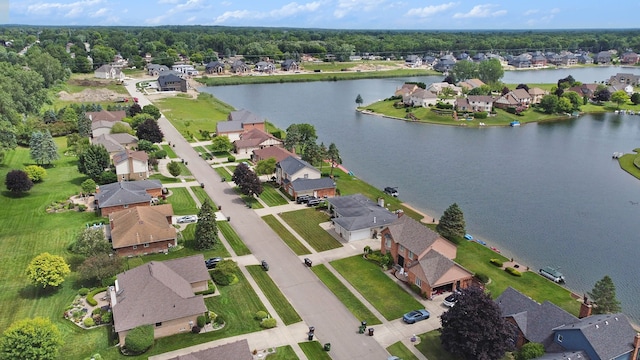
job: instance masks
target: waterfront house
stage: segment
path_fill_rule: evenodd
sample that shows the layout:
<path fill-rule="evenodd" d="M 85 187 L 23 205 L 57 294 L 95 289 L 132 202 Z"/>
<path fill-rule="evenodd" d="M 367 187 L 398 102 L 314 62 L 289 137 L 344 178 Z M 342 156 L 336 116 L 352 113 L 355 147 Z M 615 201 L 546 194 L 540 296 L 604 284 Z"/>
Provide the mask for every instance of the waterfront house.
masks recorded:
<path fill-rule="evenodd" d="M 547 92 L 539 88 L 535 87 L 529 89 L 528 92 L 531 98 L 531 102 L 532 104 L 536 104 L 540 103 L 541 99 L 547 94 Z"/>
<path fill-rule="evenodd" d="M 298 71 L 299 69 L 299 63 L 292 59 L 285 59 L 281 64 L 281 70 L 284 71 Z"/>
<path fill-rule="evenodd" d="M 260 118 L 259 116 L 245 109 L 243 109 L 236 111 L 232 111 L 228 116 L 227 121 L 221 121 L 216 124 L 216 135 L 220 136 L 223 135 L 228 137 L 231 142 L 233 142 L 240 139 L 240 135 L 252 129 L 258 129 L 264 132 L 265 130 L 265 120 Z"/>
<path fill-rule="evenodd" d="M 163 205 L 133 207 L 113 212 L 109 214 L 110 240 L 115 253 L 119 256 L 135 256 L 156 253 L 167 253 L 171 247 L 177 246 L 177 233 L 176 229 L 172 224 L 173 210 L 171 204 L 161 204 Z"/>
<path fill-rule="evenodd" d="M 459 82 L 457 85 L 462 88 L 468 90 L 469 90 L 483 86 L 485 83 L 481 81 L 482 80 L 475 78 L 471 78 L 473 79 L 468 79 L 464 81 Z"/>
<path fill-rule="evenodd" d="M 331 179 L 322 177 L 320 171 L 305 161 L 294 156 L 290 156 L 276 163 L 276 182 L 282 187 L 283 191 L 290 195 L 293 199 L 303 195 L 311 195 L 317 197 L 331 197 L 335 196 L 336 183 Z"/>
<path fill-rule="evenodd" d="M 271 62 L 265 61 L 261 61 L 255 64 L 255 70 L 262 73 L 273 73 L 275 70 L 275 65 Z"/>
<path fill-rule="evenodd" d="M 435 94 L 429 91 L 419 88 L 409 94 L 403 96 L 403 101 L 404 105 L 414 107 L 427 107 L 436 105 L 438 98 Z"/>
<path fill-rule="evenodd" d="M 213 61 L 206 64 L 205 69 L 205 73 L 210 74 L 224 74 L 225 64 L 219 61 Z"/>
<path fill-rule="evenodd" d="M 279 147 L 283 146 L 283 141 L 268 133 L 257 128 L 253 128 L 241 134 L 239 139 L 233 142 L 234 150 L 235 154 L 250 154 L 255 150 L 270 147 Z"/>
<path fill-rule="evenodd" d="M 251 157 L 252 161 L 257 163 L 258 161 L 265 160 L 270 158 L 274 158 L 277 163 L 281 161 L 290 156 L 296 156 L 295 154 L 290 152 L 283 147 L 275 146 L 270 146 L 265 148 L 257 149 L 253 150 L 253 153 Z"/>
<path fill-rule="evenodd" d="M 425 89 L 435 94 L 436 95 L 441 95 L 444 89 L 450 89 L 456 97 L 457 96 L 461 96 L 462 94 L 462 88 L 446 82 L 436 82 L 431 84 Z"/>
<path fill-rule="evenodd" d="M 167 73 L 159 76 L 157 80 L 158 81 L 159 89 L 162 91 L 174 91 L 187 92 L 187 81 L 184 79 L 173 73 Z"/>
<path fill-rule="evenodd" d="M 150 206 L 154 198 L 157 198 L 162 195 L 162 183 L 158 180 L 142 180 L 138 181 L 122 181 L 98 186 L 96 189 L 95 200 L 101 216 L 106 216 L 113 212 L 133 207 L 142 206 Z"/>
<path fill-rule="evenodd" d="M 627 85 L 638 86 L 640 83 L 640 75 L 636 75 L 631 73 L 618 73 L 608 78 L 610 79 L 606 82 L 611 85 Z"/>
<path fill-rule="evenodd" d="M 577 56 L 578 63 L 583 64 L 591 64 L 594 62 L 593 58 L 586 53 L 582 53 L 578 55 Z"/>
<path fill-rule="evenodd" d="M 240 60 L 235 60 L 231 65 L 231 72 L 235 74 L 240 74 L 247 73 L 249 70 L 248 66 L 242 61 Z"/>
<path fill-rule="evenodd" d="M 417 55 L 407 55 L 407 57 L 405 59 L 405 65 L 411 68 L 413 68 L 420 67 L 422 64 L 422 58 Z"/>
<path fill-rule="evenodd" d="M 391 212 L 383 206 L 384 200 L 380 199 L 378 204 L 361 194 L 354 194 L 347 196 L 340 196 L 331 198 L 327 200 L 328 210 L 332 216 L 332 221 L 336 234 L 348 242 L 366 239 L 376 238 L 378 233 L 385 227 L 397 220 L 398 215 Z"/>
<path fill-rule="evenodd" d="M 594 59 L 594 63 L 599 64 L 610 64 L 612 60 L 611 52 L 609 51 L 602 51 L 597 54 L 596 55 Z"/>
<path fill-rule="evenodd" d="M 627 52 L 623 53 L 620 59 L 622 64 L 634 65 L 640 62 L 640 55 L 634 52 Z"/>

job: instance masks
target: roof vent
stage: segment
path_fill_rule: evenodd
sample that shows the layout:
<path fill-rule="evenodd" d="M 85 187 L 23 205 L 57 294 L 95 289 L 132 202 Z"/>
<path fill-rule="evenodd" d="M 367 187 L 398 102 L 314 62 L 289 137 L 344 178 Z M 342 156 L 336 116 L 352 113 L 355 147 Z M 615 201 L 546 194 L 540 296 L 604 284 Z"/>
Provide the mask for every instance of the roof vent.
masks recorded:
<path fill-rule="evenodd" d="M 605 321 L 605 325 L 608 325 L 609 324 L 608 321 Z"/>
<path fill-rule="evenodd" d="M 599 325 L 597 323 L 595 326 L 596 329 L 599 329 Z"/>

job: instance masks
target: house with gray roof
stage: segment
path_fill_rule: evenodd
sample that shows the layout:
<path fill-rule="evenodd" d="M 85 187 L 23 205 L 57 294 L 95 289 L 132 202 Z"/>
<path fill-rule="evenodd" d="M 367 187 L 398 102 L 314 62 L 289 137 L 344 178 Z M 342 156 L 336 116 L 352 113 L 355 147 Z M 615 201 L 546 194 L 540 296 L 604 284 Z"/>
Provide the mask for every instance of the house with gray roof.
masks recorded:
<path fill-rule="evenodd" d="M 253 360 L 254 358 L 249 347 L 247 339 L 242 339 L 237 341 L 202 350 L 198 350 L 190 353 L 169 358 L 166 360 L 201 360 L 222 359 L 245 360 Z"/>
<path fill-rule="evenodd" d="M 153 198 L 158 198 L 162 193 L 162 183 L 158 180 L 150 180 L 131 181 L 122 181 L 109 184 L 101 185 L 96 188 L 95 201 L 102 216 L 106 216 L 113 212 L 137 206 L 150 206 Z"/>
<path fill-rule="evenodd" d="M 612 56 L 610 51 L 602 51 L 595 55 L 594 59 L 594 63 L 599 64 L 610 64 L 612 60 Z"/>
<path fill-rule="evenodd" d="M 232 111 L 228 116 L 227 121 L 221 121 L 216 124 L 216 134 L 227 136 L 231 142 L 238 141 L 243 133 L 253 129 L 257 129 L 265 132 L 265 120 L 248 110 L 242 109 L 237 111 Z"/>
<path fill-rule="evenodd" d="M 289 156 L 276 164 L 276 183 L 283 187 L 281 189 L 295 199 L 299 196 L 304 195 L 312 195 L 316 197 L 331 197 L 335 196 L 336 185 L 333 179 L 327 178 L 323 179 L 319 170 L 305 161 L 293 156 Z"/>
<path fill-rule="evenodd" d="M 103 134 L 98 136 L 91 139 L 91 143 L 94 145 L 103 145 L 107 150 L 112 157 L 117 153 L 124 151 L 126 149 L 134 148 L 138 144 L 138 139 L 134 136 L 127 133 L 116 133 L 114 134 Z"/>
<path fill-rule="evenodd" d="M 94 71 L 94 77 L 104 79 L 124 80 L 126 76 L 122 71 L 121 67 L 109 65 L 110 64 L 104 64 Z"/>
<path fill-rule="evenodd" d="M 298 62 L 292 59 L 285 59 L 281 64 L 281 70 L 286 71 L 298 71 L 300 66 L 299 66 Z"/>
<path fill-rule="evenodd" d="M 151 324 L 154 328 L 154 339 L 181 333 L 188 333 L 197 323 L 197 317 L 208 311 L 202 296 L 194 293 L 207 289 L 210 277 L 206 268 L 202 254 L 164 261 L 152 261 L 117 275 L 116 284 L 107 290 L 113 313 L 114 330 L 118 335 L 121 346 L 125 345 L 126 336 L 129 331 L 139 326 Z"/>
<path fill-rule="evenodd" d="M 167 66 L 158 64 L 153 64 L 151 63 L 147 65 L 148 74 L 151 76 L 158 76 L 165 72 L 170 71 L 170 70 Z"/>
<path fill-rule="evenodd" d="M 208 74 L 220 74 L 224 73 L 225 67 L 224 63 L 223 63 L 219 61 L 213 61 L 208 63 L 205 67 L 205 72 Z"/>
<path fill-rule="evenodd" d="M 327 200 L 328 208 L 333 217 L 332 220 L 335 232 L 342 238 L 348 241 L 355 241 L 365 239 L 375 238 L 382 228 L 394 222 L 398 218 L 397 214 L 391 212 L 379 203 L 374 202 L 362 194 L 354 194 L 354 195 L 334 197 Z"/>
<path fill-rule="evenodd" d="M 265 73 L 271 73 L 275 71 L 275 66 L 272 62 L 264 61 L 260 61 L 255 64 L 254 70 L 258 72 Z"/>
<path fill-rule="evenodd" d="M 240 60 L 236 60 L 232 63 L 231 68 L 231 72 L 237 74 L 245 73 L 249 71 L 249 67 L 242 61 Z"/>
<path fill-rule="evenodd" d="M 160 91 L 174 91 L 187 92 L 187 81 L 184 79 L 173 73 L 163 73 L 157 79 Z"/>

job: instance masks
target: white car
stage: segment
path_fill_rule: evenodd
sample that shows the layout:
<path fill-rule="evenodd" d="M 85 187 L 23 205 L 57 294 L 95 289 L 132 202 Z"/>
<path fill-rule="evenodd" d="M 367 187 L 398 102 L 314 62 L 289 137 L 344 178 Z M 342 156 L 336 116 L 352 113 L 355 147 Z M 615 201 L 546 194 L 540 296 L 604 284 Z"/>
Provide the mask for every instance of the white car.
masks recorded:
<path fill-rule="evenodd" d="M 182 216 L 178 218 L 177 219 L 177 223 L 190 223 L 197 222 L 197 216 L 195 215 L 189 215 L 187 216 Z"/>

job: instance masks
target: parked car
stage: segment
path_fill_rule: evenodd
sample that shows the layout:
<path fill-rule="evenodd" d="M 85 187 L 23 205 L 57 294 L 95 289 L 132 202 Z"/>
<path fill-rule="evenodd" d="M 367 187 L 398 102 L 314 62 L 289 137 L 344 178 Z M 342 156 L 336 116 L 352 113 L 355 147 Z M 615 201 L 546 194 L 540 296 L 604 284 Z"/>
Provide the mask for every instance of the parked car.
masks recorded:
<path fill-rule="evenodd" d="M 265 261 L 267 260 L 262 260 L 261 262 L 261 266 L 263 269 L 263 270 L 267 271 L 269 270 L 269 266 L 267 262 Z"/>
<path fill-rule="evenodd" d="M 448 307 L 453 307 L 456 303 L 458 299 L 458 294 L 459 293 L 455 292 L 446 297 L 443 302 L 443 306 L 444 305 Z"/>
<path fill-rule="evenodd" d="M 197 222 L 197 216 L 195 215 L 189 215 L 185 216 L 182 216 L 177 219 L 177 223 L 190 223 Z"/>
<path fill-rule="evenodd" d="M 430 317 L 430 313 L 425 309 L 418 309 L 420 310 L 415 310 L 407 313 L 403 315 L 403 321 L 408 324 L 412 324 L 418 321 L 424 320 L 429 318 Z"/>
<path fill-rule="evenodd" d="M 223 260 L 221 257 L 216 257 L 214 258 L 206 259 L 205 262 L 207 269 L 212 269 L 216 267 L 219 262 Z"/>
<path fill-rule="evenodd" d="M 385 187 L 384 190 L 385 193 L 394 197 L 398 197 L 399 194 L 397 188 L 395 187 Z"/>
<path fill-rule="evenodd" d="M 315 206 L 319 205 L 322 201 L 322 200 L 317 198 L 313 198 L 313 199 L 308 200 L 307 205 L 309 207 Z"/>
<path fill-rule="evenodd" d="M 308 202 L 314 196 L 306 195 L 301 195 L 296 198 L 296 203 L 299 204 Z"/>

